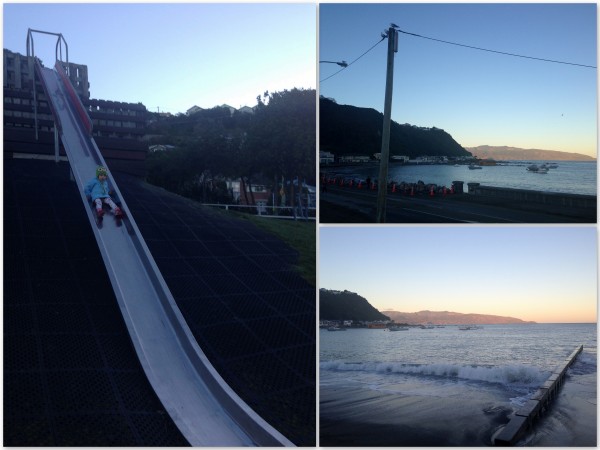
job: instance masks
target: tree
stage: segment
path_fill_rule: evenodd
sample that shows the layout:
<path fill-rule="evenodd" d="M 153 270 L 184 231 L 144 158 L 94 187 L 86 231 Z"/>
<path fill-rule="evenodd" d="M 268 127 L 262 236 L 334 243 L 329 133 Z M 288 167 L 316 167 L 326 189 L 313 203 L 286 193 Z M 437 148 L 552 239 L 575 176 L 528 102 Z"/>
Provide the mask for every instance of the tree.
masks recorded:
<path fill-rule="evenodd" d="M 250 188 L 255 181 L 264 182 L 281 179 L 290 180 L 298 177 L 313 184 L 315 180 L 316 164 L 316 92 L 312 90 L 293 89 L 272 93 L 266 91 L 257 97 L 258 104 L 254 114 L 230 113 L 229 109 L 220 107 L 201 111 L 191 116 L 180 116 L 160 121 L 152 125 L 152 133 L 160 136 L 154 142 L 175 145 L 177 150 L 149 155 L 147 159 L 148 181 L 181 194 L 206 201 L 215 192 L 216 180 L 226 177 L 242 179 Z M 217 189 L 219 197 L 224 189 Z"/>
<path fill-rule="evenodd" d="M 282 175 L 288 179 L 298 176 L 305 177 L 313 183 L 315 177 L 316 131 L 316 92 L 312 90 L 293 89 L 269 94 L 268 104 L 259 103 L 256 114 L 256 119 L 248 134 L 247 156 L 253 159 L 262 169 L 263 174 L 270 179 Z"/>

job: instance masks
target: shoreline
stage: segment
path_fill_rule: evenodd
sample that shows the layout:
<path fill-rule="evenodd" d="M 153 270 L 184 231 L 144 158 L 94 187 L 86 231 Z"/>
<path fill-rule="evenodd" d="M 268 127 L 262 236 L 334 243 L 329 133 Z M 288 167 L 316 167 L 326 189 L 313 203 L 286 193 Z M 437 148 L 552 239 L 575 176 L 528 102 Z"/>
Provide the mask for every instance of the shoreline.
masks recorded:
<path fill-rule="evenodd" d="M 359 387 L 342 387 L 320 386 L 320 446 L 356 446 L 360 447 L 391 446 L 397 447 L 412 446 L 491 446 L 494 433 L 507 421 L 513 409 L 507 404 L 502 405 L 498 397 L 489 392 L 467 400 L 461 395 L 441 397 L 406 394 L 392 394 L 378 390 L 370 390 Z"/>
<path fill-rule="evenodd" d="M 513 163 L 516 165 L 523 165 L 543 162 L 562 163 L 597 163 L 597 159 L 587 160 L 563 160 L 541 159 L 532 159 L 516 160 L 513 159 L 509 160 L 494 160 L 496 164 L 494 165 L 505 165 L 508 163 Z M 464 165 L 468 166 L 470 164 L 477 162 L 477 160 L 473 161 L 457 162 L 457 161 L 442 163 L 444 162 L 403 162 L 390 160 L 389 164 L 398 165 L 408 165 L 412 166 L 435 165 L 445 166 Z M 379 161 L 371 161 L 367 162 L 345 163 L 319 164 L 319 171 L 323 171 L 330 167 L 333 168 L 356 167 L 379 165 Z M 483 158 L 478 161 L 485 161 Z"/>
<path fill-rule="evenodd" d="M 509 422 L 515 411 L 515 406 L 510 403 L 502 389 L 475 390 L 468 384 L 447 384 L 432 390 L 431 384 L 417 380 L 388 385 L 382 389 L 368 389 L 363 385 L 352 386 L 347 384 L 343 386 L 328 384 L 320 386 L 319 446 L 365 447 L 480 446 L 493 446 L 493 439 Z M 596 372 L 581 375 L 575 367 L 559 391 L 555 400 L 541 417 L 517 442 L 517 446 L 542 446 L 585 447 L 597 445 L 597 419 Z M 428 394 L 420 394 L 426 385 Z"/>
<path fill-rule="evenodd" d="M 477 187 L 510 190 L 518 190 L 543 193 L 547 195 L 566 195 L 597 196 L 597 162 L 564 162 L 546 172 L 541 176 L 526 170 L 532 162 L 520 161 L 513 161 L 490 166 L 482 165 L 476 168 L 484 170 L 467 170 L 468 164 L 390 164 L 387 178 L 390 191 L 394 184 L 397 192 L 414 187 L 414 194 L 426 189 L 428 194 L 432 187 L 436 190 L 436 194 L 442 194 L 445 188 L 448 192 L 454 188 L 456 193 L 469 192 Z M 345 188 L 357 187 L 360 181 L 364 191 L 368 180 L 374 182 L 376 191 L 379 176 L 378 163 L 367 164 L 342 164 L 334 166 L 320 166 L 319 179 L 321 189 L 327 181 L 327 187 L 334 184 L 339 185 L 343 183 Z"/>

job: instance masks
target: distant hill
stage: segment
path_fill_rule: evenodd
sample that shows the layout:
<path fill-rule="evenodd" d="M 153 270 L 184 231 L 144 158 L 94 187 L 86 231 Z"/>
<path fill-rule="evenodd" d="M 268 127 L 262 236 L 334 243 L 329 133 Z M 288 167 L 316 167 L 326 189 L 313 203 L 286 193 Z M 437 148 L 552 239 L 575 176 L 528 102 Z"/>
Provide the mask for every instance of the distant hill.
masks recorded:
<path fill-rule="evenodd" d="M 393 311 L 385 311 L 385 314 L 397 323 L 410 324 L 422 324 L 430 322 L 434 324 L 446 325 L 447 324 L 503 324 L 536 323 L 534 322 L 527 322 L 516 318 L 492 315 L 476 314 L 466 314 L 444 311 L 426 311 L 412 313 L 408 313 Z"/>
<path fill-rule="evenodd" d="M 319 306 L 320 320 L 342 320 L 365 321 L 390 320 L 389 317 L 381 313 L 371 305 L 366 299 L 355 293 L 347 291 L 340 291 L 320 289 Z"/>
<path fill-rule="evenodd" d="M 371 108 L 362 108 L 349 105 L 339 105 L 333 100 L 321 97 L 319 113 L 320 139 L 320 150 L 328 151 L 336 155 L 365 155 L 370 156 L 381 151 L 381 146 L 383 119 L 383 114 Z M 470 156 L 470 153 L 461 146 L 446 131 L 434 127 L 430 128 L 419 127 L 407 124 L 401 125 L 392 121 L 390 131 L 390 156 L 408 156 L 412 158 L 419 156 Z"/>
<path fill-rule="evenodd" d="M 548 150 L 534 149 L 526 149 L 504 146 L 495 146 L 481 145 L 483 146 L 465 148 L 475 156 L 481 159 L 486 159 L 491 158 L 495 160 L 527 160 L 525 161 L 540 160 L 571 161 L 595 161 L 595 158 L 582 154 Z"/>

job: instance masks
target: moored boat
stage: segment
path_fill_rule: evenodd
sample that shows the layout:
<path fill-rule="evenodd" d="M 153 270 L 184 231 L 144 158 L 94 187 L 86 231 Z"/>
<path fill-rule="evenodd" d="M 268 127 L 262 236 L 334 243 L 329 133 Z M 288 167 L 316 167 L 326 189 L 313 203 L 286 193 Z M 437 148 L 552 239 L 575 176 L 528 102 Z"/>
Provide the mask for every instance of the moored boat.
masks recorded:
<path fill-rule="evenodd" d="M 408 327 L 396 326 L 390 326 L 384 330 L 387 331 L 391 331 L 389 332 L 396 331 L 408 331 L 409 329 Z"/>
<path fill-rule="evenodd" d="M 535 164 L 531 164 L 533 165 L 528 166 L 526 170 L 530 172 L 535 173 L 544 174 L 548 172 L 548 170 L 549 170 L 547 166 L 543 164 L 544 165 L 539 166 Z"/>

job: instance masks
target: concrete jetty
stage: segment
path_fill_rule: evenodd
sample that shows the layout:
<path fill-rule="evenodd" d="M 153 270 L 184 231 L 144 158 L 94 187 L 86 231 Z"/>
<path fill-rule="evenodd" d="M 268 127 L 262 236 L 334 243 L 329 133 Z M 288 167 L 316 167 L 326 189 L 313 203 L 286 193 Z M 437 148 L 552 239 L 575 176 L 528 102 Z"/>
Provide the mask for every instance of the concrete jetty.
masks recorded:
<path fill-rule="evenodd" d="M 564 382 L 565 376 L 568 368 L 572 365 L 576 358 L 583 351 L 583 344 L 577 348 L 561 363 L 555 368 L 550 376 L 546 381 L 534 394 L 526 403 L 523 407 L 518 410 L 510 421 L 498 434 L 494 439 L 494 445 L 501 446 L 510 446 L 515 444 L 522 436 L 526 430 L 532 426 L 534 422 L 544 410 L 548 407 L 550 402 L 556 397 L 560 388 Z"/>

